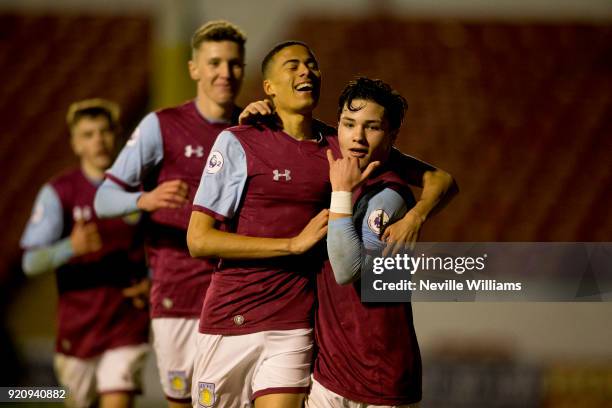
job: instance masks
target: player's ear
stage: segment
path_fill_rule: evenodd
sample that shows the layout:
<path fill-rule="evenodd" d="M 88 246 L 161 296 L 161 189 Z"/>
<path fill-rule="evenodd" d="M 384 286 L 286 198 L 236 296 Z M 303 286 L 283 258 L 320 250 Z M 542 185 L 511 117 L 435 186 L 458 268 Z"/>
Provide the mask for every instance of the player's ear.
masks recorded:
<path fill-rule="evenodd" d="M 263 89 L 266 95 L 270 96 L 271 97 L 275 96 L 274 90 L 274 86 L 273 85 L 269 79 L 265 79 L 263 82 Z"/>
<path fill-rule="evenodd" d="M 197 81 L 200 79 L 199 73 L 197 69 L 197 65 L 192 58 L 192 59 L 188 61 L 188 68 L 190 76 L 192 80 Z"/>

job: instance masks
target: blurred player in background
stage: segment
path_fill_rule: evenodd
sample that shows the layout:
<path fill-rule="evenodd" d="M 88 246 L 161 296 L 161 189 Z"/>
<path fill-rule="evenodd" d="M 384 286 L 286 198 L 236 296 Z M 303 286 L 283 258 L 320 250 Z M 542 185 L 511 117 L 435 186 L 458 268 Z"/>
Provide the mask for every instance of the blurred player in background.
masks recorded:
<path fill-rule="evenodd" d="M 224 258 L 222 268 L 214 275 L 202 312 L 192 396 L 210 404 L 216 401 L 223 407 L 247 406 L 254 399 L 256 407 L 278 406 L 298 408 L 309 385 L 312 346 L 313 276 L 321 267 L 325 255 L 310 250 L 326 233 L 327 209 L 330 190 L 326 149 L 331 148 L 339 153 L 335 130 L 314 119 L 311 113 L 318 102 L 321 75 L 313 52 L 303 43 L 292 41 L 280 44 L 268 53 L 262 64 L 265 91 L 272 99 L 280 122 L 276 125 L 266 121 L 259 126 L 240 126 L 221 133 L 214 145 L 197 194 L 188 232 L 188 245 L 193 256 Z M 272 108 L 263 101 L 248 106 L 242 117 L 269 115 Z M 444 194 L 453 180 L 446 177 L 434 187 L 436 203 Z M 234 225 L 233 233 L 221 231 L 216 223 L 229 221 Z M 433 183 L 430 179 L 425 187 L 430 192 Z M 373 166 L 361 176 L 366 177 Z"/>
<path fill-rule="evenodd" d="M 117 217 L 139 209 L 150 213 L 150 221 L 147 233 L 147 246 L 152 274 L 151 305 L 154 346 L 163 389 L 170 407 L 190 406 L 190 394 L 198 319 L 214 265 L 214 261 L 193 259 L 189 255 L 185 237 L 191 211 L 191 202 L 196 192 L 206 159 L 219 132 L 237 122 L 239 111 L 234 102 L 238 94 L 243 77 L 246 38 L 239 28 L 227 21 L 212 21 L 198 28 L 192 38 L 192 58 L 188 65 L 191 78 L 197 83 L 197 98 L 178 106 L 150 113 L 141 122 L 111 168 L 106 174 L 107 178 L 99 190 L 95 202 L 96 210 L 101 217 Z M 145 191 L 138 191 L 142 185 Z"/>
<path fill-rule="evenodd" d="M 317 276 L 317 291 L 318 303 L 315 330 L 318 352 L 315 360 L 313 384 L 306 403 L 308 408 L 317 408 L 415 406 L 421 398 L 421 359 L 413 324 L 411 303 L 361 303 L 360 276 L 372 273 L 372 257 L 381 255 L 385 245 L 381 237 L 386 226 L 402 218 L 416 204 L 408 185 L 387 166 L 392 146 L 397 137 L 407 105 L 405 99 L 382 81 L 359 77 L 345 88 L 339 99 L 338 138 L 343 159 L 335 159 L 329 150 L 330 174 L 332 193 L 327 241 L 330 264 Z M 361 185 L 362 173 L 374 160 L 383 163 L 368 180 Z M 426 217 L 434 207 L 421 205 L 420 210 Z"/>
<path fill-rule="evenodd" d="M 147 275 L 141 230 L 138 213 L 114 220 L 100 220 L 93 210 L 94 195 L 114 157 L 119 110 L 116 104 L 100 99 L 92 99 L 75 103 L 68 109 L 67 122 L 70 129 L 72 149 L 80 160 L 80 168 L 66 172 L 45 184 L 39 193 L 21 241 L 24 250 L 23 271 L 30 276 L 55 269 L 59 296 L 55 364 L 55 370 L 60 384 L 68 389 L 67 405 L 73 407 L 90 407 L 99 396 L 99 407 L 131 407 L 134 393 L 140 392 L 141 382 L 140 378 L 147 351 L 149 319 L 144 300 L 138 297 L 130 299 L 128 295 L 136 295 Z"/>

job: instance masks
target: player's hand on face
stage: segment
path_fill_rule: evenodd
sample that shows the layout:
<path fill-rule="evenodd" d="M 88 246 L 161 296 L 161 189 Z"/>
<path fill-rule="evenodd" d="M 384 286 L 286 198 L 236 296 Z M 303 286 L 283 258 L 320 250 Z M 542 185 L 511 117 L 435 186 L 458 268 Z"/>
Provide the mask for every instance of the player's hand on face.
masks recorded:
<path fill-rule="evenodd" d="M 133 304 L 136 308 L 141 309 L 145 308 L 148 302 L 150 289 L 150 282 L 148 278 L 145 278 L 129 287 L 123 289 L 122 292 L 123 296 L 131 298 Z"/>
<path fill-rule="evenodd" d="M 188 203 L 187 194 L 188 196 L 188 186 L 183 180 L 173 180 L 164 182 L 159 185 L 153 190 L 148 192 L 144 192 L 139 198 L 137 202 L 138 208 L 145 211 L 150 212 L 165 208 L 178 208 Z"/>
<path fill-rule="evenodd" d="M 381 239 L 386 245 L 383 251 L 383 256 L 395 255 L 407 247 L 413 250 L 419 235 L 421 227 L 424 221 L 422 217 L 412 208 L 402 219 L 386 227 Z"/>
<path fill-rule="evenodd" d="M 330 179 L 333 191 L 351 191 L 365 181 L 380 164 L 379 161 L 369 163 L 365 170 L 362 172 L 359 165 L 359 159 L 352 157 L 348 157 L 337 159 L 336 160 L 331 150 L 327 150 L 327 154 L 330 170 Z"/>
<path fill-rule="evenodd" d="M 96 224 L 92 222 L 86 223 L 83 221 L 77 221 L 71 231 L 70 238 L 71 243 L 75 256 L 79 256 L 99 251 L 102 247 L 102 241 Z"/>
<path fill-rule="evenodd" d="M 242 125 L 256 124 L 264 117 L 271 116 L 274 112 L 274 108 L 271 101 L 269 99 L 265 99 L 259 101 L 253 102 L 246 106 L 239 116 L 239 124 Z"/>
<path fill-rule="evenodd" d="M 313 217 L 300 233 L 295 237 L 290 240 L 290 252 L 296 255 L 303 254 L 309 250 L 326 235 L 329 215 L 329 210 L 324 208 L 320 213 Z"/>

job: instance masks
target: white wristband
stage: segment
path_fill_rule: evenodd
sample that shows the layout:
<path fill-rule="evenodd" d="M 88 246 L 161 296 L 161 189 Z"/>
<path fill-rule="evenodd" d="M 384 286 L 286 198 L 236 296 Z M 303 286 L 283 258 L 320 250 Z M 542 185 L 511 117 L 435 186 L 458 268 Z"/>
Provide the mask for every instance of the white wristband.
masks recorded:
<path fill-rule="evenodd" d="M 341 214 L 347 214 L 352 215 L 352 192 L 342 191 L 335 191 L 331 193 L 330 212 Z"/>

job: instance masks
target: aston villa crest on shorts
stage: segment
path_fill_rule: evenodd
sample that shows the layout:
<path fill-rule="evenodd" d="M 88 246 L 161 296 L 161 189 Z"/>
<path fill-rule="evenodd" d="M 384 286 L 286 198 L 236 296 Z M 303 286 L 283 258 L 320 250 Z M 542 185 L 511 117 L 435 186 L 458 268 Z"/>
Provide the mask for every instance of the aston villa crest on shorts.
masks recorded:
<path fill-rule="evenodd" d="M 201 407 L 208 408 L 213 407 L 216 401 L 215 390 L 215 383 L 198 382 L 198 405 Z"/>
<path fill-rule="evenodd" d="M 187 376 L 185 371 L 168 371 L 168 377 L 171 389 L 174 391 L 183 392 L 187 389 L 188 385 Z"/>

